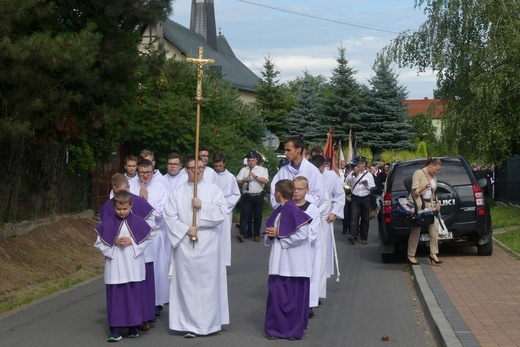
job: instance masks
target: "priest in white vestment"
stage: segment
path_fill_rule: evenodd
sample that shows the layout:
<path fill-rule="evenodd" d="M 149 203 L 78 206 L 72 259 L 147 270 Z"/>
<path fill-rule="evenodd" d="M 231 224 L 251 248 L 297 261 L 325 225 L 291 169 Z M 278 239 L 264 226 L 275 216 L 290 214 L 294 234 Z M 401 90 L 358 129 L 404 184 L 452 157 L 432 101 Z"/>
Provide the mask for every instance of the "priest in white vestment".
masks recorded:
<path fill-rule="evenodd" d="M 220 225 L 227 217 L 227 207 L 225 198 L 220 188 L 216 185 L 202 180 L 205 172 L 202 160 L 196 162 L 194 157 L 190 157 L 186 162 L 186 171 L 188 175 L 188 181 L 175 190 L 169 197 L 164 209 L 164 221 L 167 229 L 167 233 L 173 247 L 173 274 L 170 287 L 170 310 L 169 328 L 176 331 L 185 332 L 185 337 L 194 337 L 198 334 L 205 335 L 220 331 L 222 325 L 229 324 L 229 313 L 227 289 L 226 267 L 221 255 L 222 238 Z M 197 198 L 193 195 L 194 186 L 195 170 L 198 170 Z M 196 226 L 192 226 L 194 208 L 196 208 Z M 191 236 L 196 236 L 199 240 L 194 242 L 190 241 Z"/>

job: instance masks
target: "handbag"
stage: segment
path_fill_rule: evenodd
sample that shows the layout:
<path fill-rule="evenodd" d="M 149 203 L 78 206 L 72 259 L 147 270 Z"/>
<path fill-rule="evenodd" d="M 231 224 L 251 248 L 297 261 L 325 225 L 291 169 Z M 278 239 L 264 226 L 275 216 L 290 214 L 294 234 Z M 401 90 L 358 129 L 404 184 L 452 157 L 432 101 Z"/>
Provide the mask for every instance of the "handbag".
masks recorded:
<path fill-rule="evenodd" d="M 444 236 L 448 234 L 448 229 L 445 224 L 443 219 L 442 218 L 440 211 L 439 210 L 437 216 L 438 220 L 437 222 L 438 234 L 440 236 Z"/>

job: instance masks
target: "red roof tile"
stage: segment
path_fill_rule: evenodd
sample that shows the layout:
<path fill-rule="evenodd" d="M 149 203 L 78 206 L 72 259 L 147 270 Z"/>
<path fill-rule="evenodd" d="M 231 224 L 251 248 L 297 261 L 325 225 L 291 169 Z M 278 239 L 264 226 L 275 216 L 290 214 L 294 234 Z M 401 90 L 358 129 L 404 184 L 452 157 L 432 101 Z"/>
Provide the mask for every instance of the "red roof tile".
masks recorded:
<path fill-rule="evenodd" d="M 441 114 L 443 110 L 442 104 L 440 99 L 430 99 L 426 97 L 423 99 L 405 100 L 402 105 L 407 105 L 409 106 L 407 115 L 407 119 L 413 118 L 416 115 L 422 113 L 430 116 L 430 119 L 440 119 L 442 118 Z"/>

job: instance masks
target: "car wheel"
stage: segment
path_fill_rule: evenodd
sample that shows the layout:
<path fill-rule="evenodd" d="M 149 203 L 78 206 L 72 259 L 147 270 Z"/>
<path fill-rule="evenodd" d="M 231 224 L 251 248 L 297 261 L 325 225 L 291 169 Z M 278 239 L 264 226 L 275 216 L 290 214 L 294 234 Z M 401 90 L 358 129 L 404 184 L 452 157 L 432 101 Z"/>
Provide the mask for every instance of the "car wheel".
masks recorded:
<path fill-rule="evenodd" d="M 493 251 L 493 242 L 491 239 L 490 241 L 486 243 L 481 245 L 479 244 L 477 244 L 477 249 L 479 257 L 480 256 L 488 256 L 492 255 Z"/>
<path fill-rule="evenodd" d="M 395 253 L 382 253 L 381 255 L 381 259 L 383 263 L 394 263 L 395 261 Z"/>

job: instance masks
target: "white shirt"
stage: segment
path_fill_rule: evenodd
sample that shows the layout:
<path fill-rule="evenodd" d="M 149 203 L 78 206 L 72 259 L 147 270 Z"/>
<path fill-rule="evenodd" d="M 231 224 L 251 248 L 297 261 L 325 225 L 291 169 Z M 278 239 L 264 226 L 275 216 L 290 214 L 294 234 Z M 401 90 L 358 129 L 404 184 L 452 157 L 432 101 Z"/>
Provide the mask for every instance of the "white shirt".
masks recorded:
<path fill-rule="evenodd" d="M 370 195 L 370 189 L 375 187 L 374 179 L 371 173 L 369 173 L 366 171 L 359 172 L 357 176 L 353 177 L 352 175 L 354 171 L 349 174 L 345 182 L 351 186 L 349 187 L 354 187 L 351 194 L 360 197 L 365 197 Z M 366 187 L 361 181 L 365 180 L 369 183 Z M 355 183 L 359 181 L 359 183 Z"/>
<path fill-rule="evenodd" d="M 243 181 L 248 175 L 249 177 L 250 171 L 254 175 L 269 180 L 267 168 L 257 165 L 255 167 L 251 168 L 248 166 L 242 168 L 236 177 L 237 182 L 239 180 Z M 265 184 L 262 183 L 256 179 L 253 178 L 251 181 L 244 182 L 242 186 L 242 192 L 248 194 L 257 194 L 262 192 Z M 245 190 L 244 187 L 247 183 L 248 190 Z"/>

